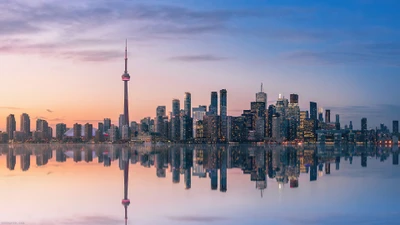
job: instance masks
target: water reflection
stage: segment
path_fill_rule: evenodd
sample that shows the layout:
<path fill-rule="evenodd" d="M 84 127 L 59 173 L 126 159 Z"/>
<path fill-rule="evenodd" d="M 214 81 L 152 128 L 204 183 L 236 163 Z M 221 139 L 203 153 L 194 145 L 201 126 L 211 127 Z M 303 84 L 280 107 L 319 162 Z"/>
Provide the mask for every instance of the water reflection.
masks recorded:
<path fill-rule="evenodd" d="M 249 146 L 213 146 L 199 145 L 145 146 L 137 146 L 131 147 L 112 145 L 22 145 L 11 146 L 5 145 L 0 147 L 0 154 L 5 155 L 8 170 L 17 170 L 16 165 L 18 157 L 20 162 L 20 170 L 26 172 L 31 168 L 31 160 L 35 160 L 36 166 L 40 167 L 44 166 L 55 156 L 55 161 L 61 164 L 68 161 L 72 161 L 76 163 L 98 163 L 108 168 L 115 163 L 123 173 L 123 193 L 122 204 L 124 208 L 125 225 L 128 220 L 128 207 L 130 203 L 128 194 L 129 186 L 129 176 L 129 168 L 129 164 L 138 164 L 145 168 L 155 168 L 154 176 L 160 179 L 166 179 L 169 172 L 172 178 L 170 182 L 175 184 L 182 183 L 185 190 L 192 189 L 192 178 L 208 179 L 210 190 L 224 193 L 228 191 L 228 169 L 240 169 L 244 175 L 249 177 L 250 182 L 254 183 L 255 190 L 260 192 L 260 197 L 264 196 L 269 181 L 273 180 L 278 183 L 278 187 L 282 189 L 287 186 L 292 189 L 301 187 L 300 182 L 317 182 L 320 177 L 330 175 L 339 172 L 343 163 L 352 165 L 354 157 L 360 157 L 361 167 L 366 168 L 369 160 L 378 160 L 384 163 L 392 153 L 392 165 L 399 165 L 399 150 L 397 146 L 390 148 L 351 146 L 332 147 L 318 146 L 303 146 L 299 147 L 283 146 L 269 146 L 265 147 Z"/>

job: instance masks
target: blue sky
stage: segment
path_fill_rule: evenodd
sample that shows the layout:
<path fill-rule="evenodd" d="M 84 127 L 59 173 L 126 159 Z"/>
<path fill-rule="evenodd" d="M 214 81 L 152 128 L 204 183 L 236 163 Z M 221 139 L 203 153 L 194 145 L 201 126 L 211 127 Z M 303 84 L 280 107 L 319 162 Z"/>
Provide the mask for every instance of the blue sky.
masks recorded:
<path fill-rule="evenodd" d="M 265 1 L 247 0 L 213 1 L 193 0 L 181 1 L 175 0 L 97 1 L 91 0 L 62 2 L 51 0 L 34 1 L 18 0 L 5 0 L 0 3 L 0 75 L 4 78 L 0 94 L 14 96 L 0 105 L 0 117 L 4 117 L 10 113 L 20 114 L 23 110 L 37 117 L 47 116 L 41 110 L 52 109 L 55 115 L 49 116 L 54 123 L 65 120 L 69 123 L 75 121 L 100 120 L 106 117 L 117 119 L 122 110 L 122 96 L 122 84 L 119 78 L 123 68 L 123 40 L 128 37 L 130 49 L 129 69 L 132 78 L 130 91 L 131 118 L 138 120 L 146 116 L 154 116 L 157 105 L 165 105 L 170 108 L 172 98 L 182 98 L 185 91 L 192 91 L 193 105 L 203 104 L 209 105 L 209 92 L 226 88 L 228 92 L 228 114 L 235 115 L 248 108 L 262 81 L 270 101 L 274 101 L 280 92 L 286 96 L 293 92 L 299 94 L 302 109 L 307 109 L 310 101 L 317 101 L 319 106 L 332 109 L 332 114 L 341 114 L 342 124 L 346 124 L 352 119 L 355 126 L 359 126 L 361 117 L 368 117 L 371 128 L 383 122 L 389 125 L 393 119 L 400 119 L 400 102 L 396 85 L 400 82 L 399 69 L 400 65 L 399 14 L 400 2 L 387 0 L 303 1 L 275 0 Z M 82 99 L 77 92 L 66 95 L 49 96 L 33 87 L 44 84 L 49 93 L 70 93 L 73 86 L 84 88 L 93 95 L 99 96 L 108 93 L 104 101 L 113 102 L 107 109 L 102 108 L 103 102 Z M 88 112 L 83 114 L 77 109 L 67 113 L 66 105 L 70 107 L 75 104 L 90 105 Z M 21 83 L 15 82 L 14 75 L 28 81 L 22 90 L 29 90 L 29 95 L 21 94 Z M 80 99 L 79 104 L 70 99 Z"/>

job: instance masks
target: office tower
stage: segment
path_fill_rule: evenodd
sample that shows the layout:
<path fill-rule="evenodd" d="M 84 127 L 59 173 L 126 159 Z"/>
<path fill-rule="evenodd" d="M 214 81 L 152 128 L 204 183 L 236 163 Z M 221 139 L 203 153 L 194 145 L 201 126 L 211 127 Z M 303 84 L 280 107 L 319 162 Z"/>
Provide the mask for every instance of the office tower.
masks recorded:
<path fill-rule="evenodd" d="M 14 114 L 10 114 L 7 118 L 7 126 L 6 130 L 9 136 L 9 140 L 15 139 L 14 138 L 14 131 L 16 131 L 16 122 Z"/>
<path fill-rule="evenodd" d="M 63 138 L 63 136 L 67 130 L 66 124 L 62 123 L 60 123 L 56 125 L 56 137 L 58 140 L 62 140 Z"/>
<path fill-rule="evenodd" d="M 351 130 L 353 130 L 353 126 L 352 121 L 350 121 L 349 128 Z"/>
<path fill-rule="evenodd" d="M 211 92 L 211 105 L 209 107 L 209 115 L 218 115 L 218 93 L 216 92 Z"/>
<path fill-rule="evenodd" d="M 297 137 L 303 139 L 304 137 L 305 121 L 307 120 L 309 116 L 308 111 L 301 111 L 300 114 L 300 121 L 298 125 L 297 132 Z"/>
<path fill-rule="evenodd" d="M 102 133 L 104 133 L 104 124 L 100 122 L 98 124 L 98 129 L 96 130 L 98 130 Z"/>
<path fill-rule="evenodd" d="M 228 130 L 230 130 L 230 134 L 228 136 L 230 142 L 243 142 L 247 141 L 247 137 L 248 131 L 246 125 L 246 118 L 242 116 L 238 117 L 228 117 L 228 123 L 229 125 Z"/>
<path fill-rule="evenodd" d="M 294 119 L 296 120 L 297 124 L 297 126 L 299 126 L 300 120 L 300 113 L 299 100 L 299 96 L 296 94 L 290 94 L 290 101 L 288 109 L 287 118 Z"/>
<path fill-rule="evenodd" d="M 317 120 L 317 103 L 315 102 L 310 102 L 310 119 Z"/>
<path fill-rule="evenodd" d="M 268 129 L 268 137 L 272 137 L 272 120 L 273 116 L 276 112 L 276 107 L 273 105 L 269 105 L 268 110 L 268 117 L 267 121 L 268 125 L 267 131 Z"/>
<path fill-rule="evenodd" d="M 361 130 L 362 134 L 364 134 L 365 135 L 367 131 L 367 118 L 362 118 L 361 123 Z"/>
<path fill-rule="evenodd" d="M 325 109 L 325 121 L 326 123 L 330 123 L 331 122 L 330 115 L 331 117 L 331 112 L 328 108 L 326 111 Z"/>
<path fill-rule="evenodd" d="M 251 102 L 251 112 L 254 116 L 254 124 L 253 128 L 254 128 L 256 134 L 256 138 L 260 140 L 263 140 L 265 136 L 265 132 L 266 128 L 265 126 L 266 124 L 265 119 L 266 121 L 266 110 L 265 103 L 263 102 Z"/>
<path fill-rule="evenodd" d="M 317 121 L 312 119 L 306 119 L 304 122 L 304 129 L 303 133 L 304 141 L 309 142 L 315 142 L 317 138 L 316 135 L 317 125 Z"/>
<path fill-rule="evenodd" d="M 399 121 L 395 120 L 394 122 L 393 120 L 392 129 L 392 133 L 395 134 L 399 134 Z"/>
<path fill-rule="evenodd" d="M 171 126 L 171 139 L 175 141 L 178 141 L 180 138 L 180 101 L 177 99 L 173 99 L 172 102 L 172 107 Z"/>
<path fill-rule="evenodd" d="M 185 92 L 184 97 L 184 112 L 186 116 L 191 117 L 191 93 L 189 92 Z"/>
<path fill-rule="evenodd" d="M 273 138 L 277 141 L 279 141 L 281 137 L 281 128 L 280 123 L 281 125 L 280 118 L 280 114 L 278 113 L 274 113 L 272 117 L 272 138 Z"/>
<path fill-rule="evenodd" d="M 299 98 L 298 94 L 290 94 L 290 103 L 294 104 L 298 104 L 299 102 Z"/>
<path fill-rule="evenodd" d="M 222 89 L 221 91 L 220 89 L 220 137 L 219 137 L 222 142 L 224 142 L 226 141 L 227 133 L 227 93 L 226 89 Z"/>
<path fill-rule="evenodd" d="M 104 121 L 104 132 L 108 132 L 109 128 L 110 130 L 111 124 L 111 119 L 109 118 L 105 118 Z"/>
<path fill-rule="evenodd" d="M 74 138 L 79 139 L 81 138 L 82 134 L 82 125 L 77 123 L 76 122 L 73 126 L 74 134 Z"/>
<path fill-rule="evenodd" d="M 119 117 L 119 126 L 118 126 L 121 130 L 122 127 L 125 123 L 125 115 L 124 114 L 120 114 Z"/>
<path fill-rule="evenodd" d="M 118 131 L 117 127 L 113 124 L 111 124 L 110 129 L 108 131 L 109 136 L 109 140 L 110 142 L 114 142 L 118 140 Z"/>
<path fill-rule="evenodd" d="M 340 118 L 339 114 L 336 114 L 335 127 L 336 130 L 340 130 L 341 128 L 340 122 Z"/>
<path fill-rule="evenodd" d="M 166 116 L 166 106 L 158 106 L 156 110 L 156 119 L 155 123 L 156 127 L 155 128 L 155 132 L 162 134 L 164 133 L 164 119 Z"/>
<path fill-rule="evenodd" d="M 24 113 L 22 115 L 21 113 L 20 120 L 21 124 L 20 125 L 20 131 L 26 134 L 29 134 L 30 132 L 30 118 L 28 114 Z"/>
<path fill-rule="evenodd" d="M 209 142 L 213 143 L 217 143 L 218 142 L 220 122 L 219 116 L 213 115 L 206 115 L 208 116 L 204 116 L 203 120 L 204 138 Z"/>
<path fill-rule="evenodd" d="M 206 106 L 199 105 L 197 108 L 193 108 L 192 112 L 193 124 L 193 137 L 196 137 L 196 130 L 198 121 L 202 121 L 204 116 L 206 115 L 207 111 L 207 110 Z"/>
<path fill-rule="evenodd" d="M 182 141 L 186 141 L 192 138 L 193 133 L 192 128 L 193 130 L 192 118 L 186 114 L 185 110 L 181 110 L 180 118 L 180 140 Z"/>
<path fill-rule="evenodd" d="M 124 125 L 128 126 L 129 129 L 129 116 L 128 97 L 128 81 L 130 81 L 130 76 L 127 70 L 128 57 L 127 56 L 127 42 L 126 40 L 125 53 L 125 68 L 124 73 L 121 77 L 123 82 L 124 82 L 124 119 L 123 123 L 124 122 L 120 127 L 121 129 L 122 125 Z"/>
<path fill-rule="evenodd" d="M 276 105 L 276 113 L 279 113 L 280 115 L 280 119 L 282 123 L 283 121 L 283 120 L 287 118 L 288 114 L 287 116 L 289 101 L 285 97 L 280 94 L 279 93 L 278 99 Z"/>
<path fill-rule="evenodd" d="M 88 123 L 87 122 L 84 126 L 84 137 L 86 141 L 90 141 L 92 139 L 93 135 L 93 125 Z"/>
<path fill-rule="evenodd" d="M 267 95 L 263 90 L 263 85 L 261 82 L 261 91 L 257 93 L 256 94 L 256 102 L 261 102 L 265 103 L 265 107 L 267 107 Z M 266 108 L 265 109 L 266 111 Z"/>

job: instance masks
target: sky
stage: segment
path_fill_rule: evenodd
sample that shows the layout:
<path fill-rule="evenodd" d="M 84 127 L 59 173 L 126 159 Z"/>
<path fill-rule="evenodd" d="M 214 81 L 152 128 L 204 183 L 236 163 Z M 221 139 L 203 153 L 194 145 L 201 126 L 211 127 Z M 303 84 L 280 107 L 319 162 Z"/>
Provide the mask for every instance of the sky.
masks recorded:
<path fill-rule="evenodd" d="M 78 0 L 65 1 L 45 0 L 36 1 L 18 0 L 1 0 L 0 5 L 0 119 L 0 130 L 5 130 L 7 114 L 15 114 L 19 130 L 20 114 L 27 113 L 31 116 L 32 129 L 35 119 L 42 118 L 48 120 L 51 126 L 64 121 L 70 127 L 75 123 L 96 123 L 110 117 L 115 124 L 123 110 L 123 83 L 121 78 L 124 68 L 124 55 L 125 39 L 129 40 L 128 68 L 131 78 L 129 89 L 130 119 L 137 121 L 148 116 L 154 117 L 157 105 L 165 105 L 170 112 L 173 98 L 180 99 L 182 108 L 184 92 L 192 92 L 192 107 L 210 104 L 210 91 L 228 90 L 228 115 L 236 116 L 249 107 L 262 82 L 270 104 L 274 103 L 280 93 L 287 97 L 292 93 L 299 94 L 301 110 L 308 110 L 310 101 L 318 102 L 318 107 L 331 110 L 331 114 L 340 114 L 342 126 L 352 120 L 356 129 L 360 128 L 361 117 L 368 117 L 368 127 L 373 128 L 383 122 L 391 128 L 391 121 L 400 119 L 400 100 L 398 96 L 400 57 L 400 16 L 397 12 L 400 4 L 397 0 L 348 0 L 344 1 L 294 0 L 232 0 L 228 1 L 178 0 Z"/>

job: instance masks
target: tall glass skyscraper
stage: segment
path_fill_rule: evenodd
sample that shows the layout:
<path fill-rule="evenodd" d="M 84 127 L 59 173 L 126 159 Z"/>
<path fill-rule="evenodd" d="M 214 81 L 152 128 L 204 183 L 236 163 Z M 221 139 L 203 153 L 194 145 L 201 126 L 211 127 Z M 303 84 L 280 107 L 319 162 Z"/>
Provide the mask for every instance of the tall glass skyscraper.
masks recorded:
<path fill-rule="evenodd" d="M 225 140 L 226 142 L 227 134 L 227 90 L 225 89 L 221 89 L 223 90 L 220 90 L 220 128 L 221 129 L 220 134 L 220 140 L 224 142 Z"/>
<path fill-rule="evenodd" d="M 317 103 L 315 102 L 310 102 L 310 119 L 317 120 L 317 118 L 318 120 L 317 115 L 318 117 L 317 112 L 318 114 L 317 109 Z"/>
<path fill-rule="evenodd" d="M 185 92 L 184 99 L 184 111 L 186 116 L 191 117 L 191 93 L 187 92 Z"/>
<path fill-rule="evenodd" d="M 216 92 L 211 92 L 211 105 L 209 107 L 209 115 L 218 115 L 218 93 Z"/>

